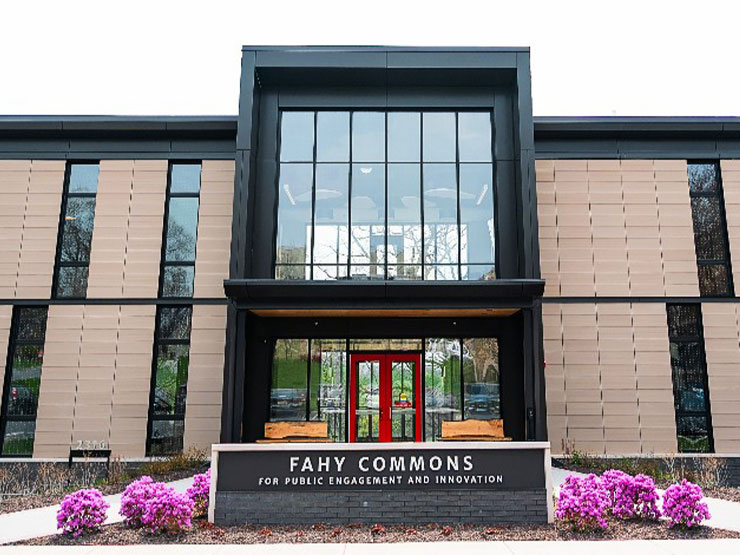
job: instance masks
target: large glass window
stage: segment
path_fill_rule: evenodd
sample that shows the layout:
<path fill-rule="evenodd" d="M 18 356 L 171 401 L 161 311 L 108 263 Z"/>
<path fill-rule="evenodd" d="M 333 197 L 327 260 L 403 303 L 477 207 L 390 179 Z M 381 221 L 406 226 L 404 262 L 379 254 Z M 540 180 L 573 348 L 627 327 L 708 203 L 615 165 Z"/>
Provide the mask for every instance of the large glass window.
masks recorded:
<path fill-rule="evenodd" d="M 677 432 L 678 448 L 680 452 L 713 452 L 713 445 L 707 371 L 702 330 L 701 309 L 699 304 L 668 304 L 667 311 Z"/>
<path fill-rule="evenodd" d="M 320 339 L 291 338 L 275 340 L 272 362 L 270 421 L 327 421 L 330 440 L 341 442 L 347 440 L 347 409 L 350 393 L 348 386 L 350 353 L 420 353 L 423 357 L 422 387 L 423 413 L 418 407 L 416 417 L 423 418 L 423 436 L 426 441 L 440 439 L 442 422 L 465 419 L 501 419 L 499 355 L 497 338 L 401 338 L 379 339 L 374 338 Z M 377 415 L 379 364 L 371 361 L 358 363 L 356 407 Z M 392 379 L 393 399 L 400 399 L 403 392 L 410 399 L 414 398 L 414 386 L 405 366 L 399 362 L 395 367 Z M 362 430 L 358 430 L 358 437 L 378 437 L 377 422 L 366 418 L 361 421 Z M 413 438 L 415 434 L 408 419 L 407 425 L 393 428 L 395 434 L 406 439 Z"/>
<path fill-rule="evenodd" d="M 688 172 L 698 273 L 700 292 L 702 296 L 732 296 L 733 288 L 726 220 L 719 168 L 717 163 L 688 163 Z"/>
<path fill-rule="evenodd" d="M 377 279 L 478 280 L 495 278 L 495 230 L 491 111 L 471 112 L 285 111 L 281 115 L 280 158 L 275 266 L 276 279 Z"/>
<path fill-rule="evenodd" d="M 201 176 L 201 163 L 172 163 L 170 167 L 169 184 L 168 185 L 164 235 L 164 243 L 160 281 L 160 297 L 193 297 L 196 246 Z"/>
<path fill-rule="evenodd" d="M 47 315 L 47 307 L 14 307 L 11 331 L 11 342 L 8 355 L 2 401 L 2 418 L 0 418 L 0 453 L 4 456 L 32 456 L 33 449 L 38 400 L 42 367 Z"/>
<path fill-rule="evenodd" d="M 69 163 L 67 169 L 63 197 L 57 249 L 53 294 L 54 298 L 86 298 L 89 264 L 94 221 L 99 169 L 98 163 Z"/>
<path fill-rule="evenodd" d="M 192 306 L 160 306 L 157 312 L 155 333 L 153 373 L 150 400 L 150 425 L 147 451 L 149 455 L 160 455 L 176 453 L 182 451 L 187 390 L 192 310 Z"/>

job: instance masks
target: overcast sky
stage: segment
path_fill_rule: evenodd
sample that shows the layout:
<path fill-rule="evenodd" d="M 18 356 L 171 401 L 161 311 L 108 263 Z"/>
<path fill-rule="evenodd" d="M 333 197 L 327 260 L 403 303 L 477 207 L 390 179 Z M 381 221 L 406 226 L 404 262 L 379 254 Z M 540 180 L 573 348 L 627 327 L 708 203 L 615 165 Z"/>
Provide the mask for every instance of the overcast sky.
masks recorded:
<path fill-rule="evenodd" d="M 697 115 L 740 116 L 740 10 L 730 1 L 659 2 L 650 0 L 525 2 L 514 0 L 500 1 L 324 0 L 160 1 L 0 0 L 0 114 L 234 115 L 237 111 L 241 45 L 290 44 L 512 46 L 531 46 L 534 115 Z"/>

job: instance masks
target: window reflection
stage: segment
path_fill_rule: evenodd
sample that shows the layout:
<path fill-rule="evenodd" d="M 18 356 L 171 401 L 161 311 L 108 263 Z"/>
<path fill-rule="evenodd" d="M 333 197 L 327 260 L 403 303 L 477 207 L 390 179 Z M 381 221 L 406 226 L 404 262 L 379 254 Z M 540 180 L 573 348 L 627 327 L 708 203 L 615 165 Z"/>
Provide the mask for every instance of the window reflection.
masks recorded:
<path fill-rule="evenodd" d="M 317 112 L 285 112 L 282 116 L 275 273 L 277 279 L 333 279 L 484 280 L 495 278 L 495 224 L 490 112 L 439 112 L 321 111 Z"/>
<path fill-rule="evenodd" d="M 464 389 L 464 417 L 476 419 L 497 419 L 501 417 L 500 406 L 499 377 L 498 342 L 496 338 L 474 338 L 470 339 L 463 339 L 462 357 Z"/>

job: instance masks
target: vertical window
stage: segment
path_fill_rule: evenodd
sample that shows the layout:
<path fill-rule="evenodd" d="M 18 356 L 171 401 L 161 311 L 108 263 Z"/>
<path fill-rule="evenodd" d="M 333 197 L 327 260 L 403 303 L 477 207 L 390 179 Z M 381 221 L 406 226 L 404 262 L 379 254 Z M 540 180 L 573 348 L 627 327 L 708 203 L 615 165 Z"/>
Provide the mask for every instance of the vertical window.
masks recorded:
<path fill-rule="evenodd" d="M 305 339 L 278 339 L 275 343 L 273 359 L 272 374 L 271 404 L 270 417 L 272 421 L 303 421 L 307 419 L 308 412 L 307 403 L 307 397 L 309 349 L 309 341 Z"/>
<path fill-rule="evenodd" d="M 713 452 L 713 446 L 708 383 L 702 326 L 701 309 L 699 304 L 668 304 L 667 313 L 676 420 L 678 452 Z"/>
<path fill-rule="evenodd" d="M 347 352 L 346 339 L 312 339 L 311 344 L 311 359 L 309 391 L 310 395 L 309 416 L 310 420 L 328 422 L 328 435 L 332 441 L 341 442 L 345 441 L 346 401 Z"/>
<path fill-rule="evenodd" d="M 462 419 L 461 401 L 462 397 L 460 358 L 460 348 L 461 344 L 459 339 L 435 338 L 428 338 L 425 342 L 424 370 L 425 396 L 425 437 L 428 441 L 440 439 L 441 435 L 441 426 L 443 421 L 457 421 Z"/>
<path fill-rule="evenodd" d="M 88 163 L 70 163 L 67 167 L 63 196 L 58 241 L 53 294 L 54 298 L 86 298 L 88 276 L 98 182 L 99 165 Z"/>
<path fill-rule="evenodd" d="M 688 172 L 695 244 L 700 292 L 701 296 L 732 296 L 733 288 L 724 204 L 719 167 L 717 163 L 688 163 Z"/>
<path fill-rule="evenodd" d="M 488 420 L 501 418 L 499 386 L 500 382 L 498 350 L 498 342 L 496 338 L 475 338 L 471 339 L 463 339 L 462 357 L 464 392 L 464 418 Z"/>
<path fill-rule="evenodd" d="M 2 417 L 0 421 L 0 435 L 2 441 L 0 454 L 4 456 L 32 456 L 33 450 L 39 391 L 42 367 L 47 315 L 47 307 L 14 307 L 11 329 L 11 338 L 6 367 L 2 401 Z"/>
<path fill-rule="evenodd" d="M 281 114 L 275 278 L 280 279 L 336 279 L 483 280 L 495 278 L 495 230 L 491 112 L 417 111 L 392 112 L 348 111 L 295 112 L 287 111 Z"/>
<path fill-rule="evenodd" d="M 162 455 L 180 452 L 183 446 L 184 424 L 187 390 L 191 326 L 192 306 L 160 306 L 157 311 L 155 335 L 153 368 L 150 401 L 149 434 L 147 449 L 148 455 Z"/>
<path fill-rule="evenodd" d="M 193 297 L 193 292 L 200 188 L 201 182 L 201 163 L 171 163 L 170 169 L 165 218 L 166 223 L 164 233 L 162 263 L 160 282 L 160 297 Z"/>

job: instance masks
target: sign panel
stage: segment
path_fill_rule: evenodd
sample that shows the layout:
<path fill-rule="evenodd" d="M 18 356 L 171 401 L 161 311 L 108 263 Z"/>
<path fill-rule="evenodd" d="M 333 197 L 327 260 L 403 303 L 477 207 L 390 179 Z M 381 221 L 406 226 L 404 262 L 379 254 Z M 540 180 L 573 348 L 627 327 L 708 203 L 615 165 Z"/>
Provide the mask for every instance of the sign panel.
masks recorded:
<path fill-rule="evenodd" d="M 315 491 L 449 489 L 524 489 L 545 487 L 544 449 L 448 449 L 389 449 L 387 450 L 288 450 L 222 451 L 218 455 L 217 491 L 244 491 L 261 492 L 284 491 Z"/>

